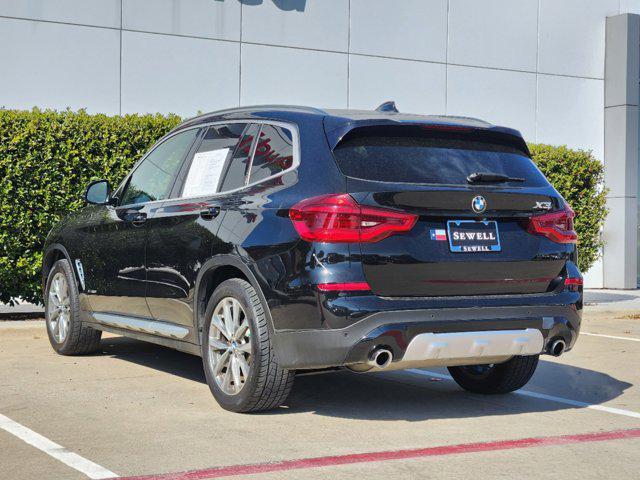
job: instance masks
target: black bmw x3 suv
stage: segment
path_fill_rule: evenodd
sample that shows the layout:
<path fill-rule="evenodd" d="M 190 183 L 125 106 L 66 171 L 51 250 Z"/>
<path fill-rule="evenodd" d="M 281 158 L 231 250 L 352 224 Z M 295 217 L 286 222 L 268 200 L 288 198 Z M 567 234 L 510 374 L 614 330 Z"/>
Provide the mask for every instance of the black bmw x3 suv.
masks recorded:
<path fill-rule="evenodd" d="M 61 354 L 85 354 L 97 350 L 103 330 L 201 355 L 208 385 L 222 408 L 243 412 L 271 409 L 285 402 L 296 372 L 344 367 L 361 372 L 445 365 L 461 387 L 477 393 L 506 393 L 522 387 L 534 373 L 540 354 L 558 355 L 573 347 L 579 333 L 582 309 L 582 278 L 579 272 L 572 210 L 531 161 L 526 143 L 517 131 L 469 118 L 410 115 L 391 111 L 324 110 L 289 106 L 262 106 L 214 112 L 185 121 L 156 143 L 114 191 L 106 181 L 93 182 L 86 191 L 87 207 L 63 220 L 47 237 L 43 266 L 47 327 L 52 347 Z"/>

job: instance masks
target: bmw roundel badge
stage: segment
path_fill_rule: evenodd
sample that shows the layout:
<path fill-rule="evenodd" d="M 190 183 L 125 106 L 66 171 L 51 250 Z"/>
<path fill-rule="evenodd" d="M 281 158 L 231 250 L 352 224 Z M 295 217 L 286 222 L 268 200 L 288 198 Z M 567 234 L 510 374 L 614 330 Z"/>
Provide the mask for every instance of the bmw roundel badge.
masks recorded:
<path fill-rule="evenodd" d="M 482 213 L 486 208 L 487 204 L 485 198 L 481 196 L 477 196 L 475 197 L 474 197 L 471 203 L 472 209 L 474 212 L 478 213 Z"/>

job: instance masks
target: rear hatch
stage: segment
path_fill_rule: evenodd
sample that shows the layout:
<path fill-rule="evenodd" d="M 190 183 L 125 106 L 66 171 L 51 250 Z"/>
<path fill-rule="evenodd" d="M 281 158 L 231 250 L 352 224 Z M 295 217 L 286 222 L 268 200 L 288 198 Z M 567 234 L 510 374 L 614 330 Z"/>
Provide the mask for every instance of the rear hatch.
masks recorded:
<path fill-rule="evenodd" d="M 566 238 L 549 237 L 532 227 L 531 217 L 542 218 L 572 215 L 561 198 L 533 163 L 521 138 L 507 134 L 478 129 L 407 125 L 358 127 L 348 132 L 334 148 L 334 156 L 342 173 L 347 177 L 347 191 L 360 205 L 404 212 L 416 216 L 414 228 L 377 241 L 359 243 L 361 258 L 366 280 L 375 294 L 382 296 L 456 296 L 511 294 L 534 294 L 554 290 L 561 282 L 565 264 L 572 250 Z"/>

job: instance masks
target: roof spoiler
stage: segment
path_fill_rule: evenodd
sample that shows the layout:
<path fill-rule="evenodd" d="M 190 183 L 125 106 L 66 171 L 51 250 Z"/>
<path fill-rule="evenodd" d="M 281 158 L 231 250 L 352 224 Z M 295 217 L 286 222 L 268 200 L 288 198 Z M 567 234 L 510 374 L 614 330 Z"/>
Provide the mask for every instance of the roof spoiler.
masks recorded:
<path fill-rule="evenodd" d="M 472 125 L 458 125 L 444 122 L 438 123 L 425 121 L 405 120 L 391 116 L 384 118 L 366 118 L 361 120 L 327 116 L 324 120 L 325 133 L 330 147 L 333 150 L 343 139 L 352 130 L 369 127 L 385 127 L 383 126 L 396 127 L 402 125 L 417 127 L 417 126 L 429 129 L 450 131 L 465 130 L 471 133 L 475 132 L 479 134 L 483 133 L 489 137 L 499 140 L 506 141 L 528 155 L 530 154 L 527 144 L 518 131 L 509 128 L 492 126 L 487 127 Z"/>
<path fill-rule="evenodd" d="M 375 111 L 380 112 L 390 112 L 399 113 L 399 112 L 394 101 L 387 101 L 379 105 L 375 110 Z"/>

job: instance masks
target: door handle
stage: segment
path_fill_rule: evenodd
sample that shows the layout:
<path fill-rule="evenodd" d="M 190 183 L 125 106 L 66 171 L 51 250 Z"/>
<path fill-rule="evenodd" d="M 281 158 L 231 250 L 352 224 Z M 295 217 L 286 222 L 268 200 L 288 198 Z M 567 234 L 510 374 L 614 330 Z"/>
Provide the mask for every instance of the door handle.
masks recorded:
<path fill-rule="evenodd" d="M 220 213 L 220 207 L 216 206 L 212 207 L 210 207 L 200 211 L 200 217 L 205 220 L 211 220 L 217 217 Z"/>
<path fill-rule="evenodd" d="M 139 206 L 127 208 L 119 209 L 116 210 L 117 216 L 123 221 L 129 223 L 136 227 L 141 226 L 146 222 L 147 218 L 147 214 L 141 211 L 144 207 L 143 205 L 139 205 Z"/>
<path fill-rule="evenodd" d="M 141 213 L 139 212 L 132 215 L 131 220 L 132 225 L 137 226 L 135 227 L 141 226 L 146 222 L 147 218 L 147 217 L 146 213 Z"/>

